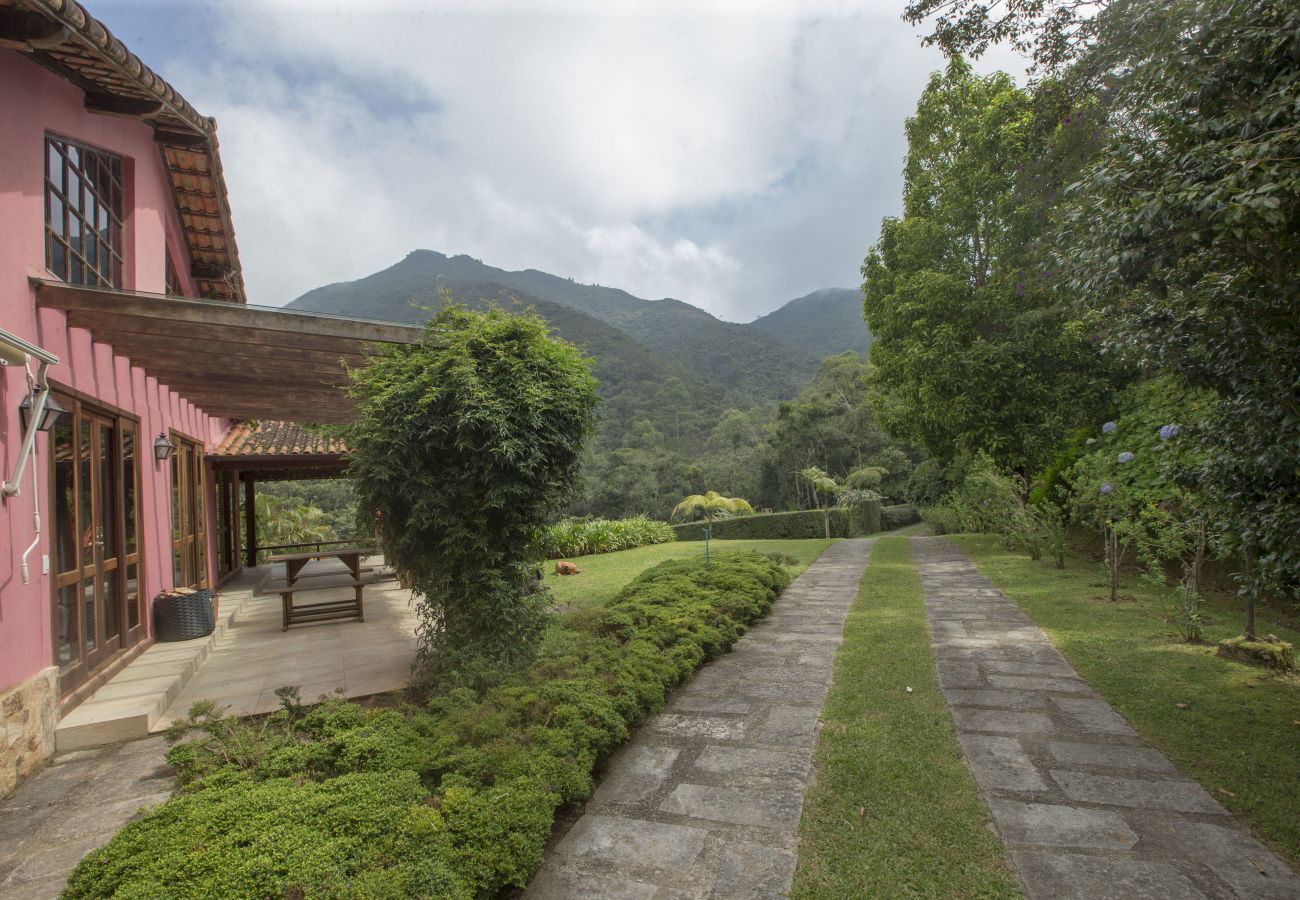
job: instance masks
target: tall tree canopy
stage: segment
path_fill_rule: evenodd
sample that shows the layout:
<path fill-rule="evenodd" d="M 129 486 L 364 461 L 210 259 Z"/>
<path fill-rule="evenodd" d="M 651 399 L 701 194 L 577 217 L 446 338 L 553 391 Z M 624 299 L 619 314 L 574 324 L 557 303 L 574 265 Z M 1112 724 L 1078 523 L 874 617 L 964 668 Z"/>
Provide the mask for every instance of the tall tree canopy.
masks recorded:
<path fill-rule="evenodd" d="M 1054 273 L 1043 264 L 1038 238 L 1056 197 L 1044 188 L 1040 160 L 1053 157 L 1059 130 L 1036 123 L 1033 99 L 1002 73 L 977 76 L 963 60 L 954 59 L 945 73 L 934 75 L 906 127 L 909 149 L 905 171 L 904 217 L 884 219 L 880 238 L 863 263 L 864 314 L 875 338 L 869 357 L 875 367 L 876 413 L 893 435 L 915 442 L 943 461 L 982 449 L 1003 466 L 1026 474 L 1042 466 L 1063 432 L 1080 422 L 1084 409 L 1099 402 L 1107 384 L 1083 327 L 1051 291 Z"/>
<path fill-rule="evenodd" d="M 1077 108 L 1089 104 L 1106 112 L 1106 146 L 1071 190 L 1058 243 L 1069 288 L 1105 329 L 1110 347 L 1143 364 L 1175 375 L 1190 389 L 1210 389 L 1218 400 L 1216 412 L 1197 435 L 1207 458 L 1200 487 L 1217 502 L 1227 530 L 1256 561 L 1254 588 L 1300 597 L 1300 468 L 1300 290 L 1300 95 L 1300 7 L 1291 0 L 1121 0 L 1091 4 L 1097 15 L 1079 18 L 1079 5 L 1060 0 L 998 5 L 976 0 L 916 0 L 907 11 L 913 21 L 935 16 L 931 38 L 951 52 L 978 51 L 992 41 L 1010 39 L 1032 48 L 1042 64 L 1061 69 Z"/>

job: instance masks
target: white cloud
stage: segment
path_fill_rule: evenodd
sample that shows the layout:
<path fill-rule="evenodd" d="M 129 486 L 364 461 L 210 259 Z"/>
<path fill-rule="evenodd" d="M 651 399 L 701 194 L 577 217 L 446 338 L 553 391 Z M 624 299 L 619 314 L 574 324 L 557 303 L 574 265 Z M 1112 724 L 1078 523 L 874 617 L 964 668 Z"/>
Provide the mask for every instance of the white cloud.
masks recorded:
<path fill-rule="evenodd" d="M 742 321 L 817 287 L 851 284 L 883 216 L 898 210 L 903 151 L 902 123 L 939 58 L 898 17 L 900 5 L 868 2 L 534 3 L 509 2 L 371 3 L 348 6 L 238 0 L 215 9 L 218 25 L 207 54 L 171 59 L 158 66 L 201 111 L 217 117 L 246 279 L 254 302 L 279 304 L 323 283 L 365 276 L 421 247 L 471 255 L 504 268 L 539 268 L 582 281 L 618 286 L 645 297 L 674 296 Z"/>

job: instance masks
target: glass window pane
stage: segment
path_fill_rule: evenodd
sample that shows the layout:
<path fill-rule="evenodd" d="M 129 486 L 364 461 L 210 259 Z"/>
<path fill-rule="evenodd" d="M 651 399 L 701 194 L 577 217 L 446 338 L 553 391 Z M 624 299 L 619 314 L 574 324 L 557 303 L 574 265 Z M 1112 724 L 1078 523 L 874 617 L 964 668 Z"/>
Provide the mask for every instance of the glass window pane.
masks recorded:
<path fill-rule="evenodd" d="M 67 194 L 66 194 L 69 206 L 72 210 L 79 211 L 83 208 L 81 193 L 81 184 L 80 177 L 77 171 L 69 169 L 67 173 L 68 185 Z"/>
<path fill-rule="evenodd" d="M 135 554 L 138 550 L 137 539 L 137 506 L 138 502 L 136 484 L 136 437 L 133 425 L 128 424 L 123 427 L 122 444 L 122 472 L 124 515 L 124 531 L 123 538 L 124 554 L 128 556 Z"/>
<path fill-rule="evenodd" d="M 111 639 L 120 633 L 120 598 L 118 592 L 118 571 L 115 567 L 112 571 L 105 572 L 101 582 L 101 589 L 103 593 L 101 600 L 106 641 Z"/>
<path fill-rule="evenodd" d="M 55 612 L 55 662 L 62 669 L 66 669 L 80 661 L 80 656 L 77 645 L 77 636 L 79 632 L 78 601 L 79 582 L 57 589 Z"/>
<path fill-rule="evenodd" d="M 80 558 L 82 566 L 90 565 L 93 559 L 94 545 L 94 525 L 91 518 L 92 503 L 91 496 L 91 430 L 90 423 L 82 419 L 80 423 L 78 451 L 79 482 L 78 487 L 79 534 Z"/>
<path fill-rule="evenodd" d="M 56 573 L 64 573 L 77 569 L 77 533 L 75 479 L 75 453 L 72 416 L 68 414 L 60 417 L 53 433 L 54 494 L 55 566 Z"/>
<path fill-rule="evenodd" d="M 117 557 L 117 512 L 116 508 L 117 484 L 117 465 L 115 457 L 116 430 L 110 425 L 101 423 L 98 428 L 98 444 L 100 476 L 99 519 L 100 532 L 98 539 L 102 557 Z"/>
<path fill-rule="evenodd" d="M 81 583 L 82 602 L 81 607 L 85 650 L 89 653 L 97 648 L 97 641 L 95 611 L 94 576 L 84 579 Z"/>
<path fill-rule="evenodd" d="M 61 242 L 55 239 L 51 238 L 50 242 L 51 254 L 49 269 L 57 276 L 61 279 L 66 280 L 68 275 L 67 268 L 67 250 Z"/>
<path fill-rule="evenodd" d="M 139 564 L 132 564 L 126 567 L 127 626 L 128 629 L 134 629 L 141 623 L 141 610 L 139 576 Z"/>
<path fill-rule="evenodd" d="M 57 194 L 50 192 L 48 196 L 49 208 L 49 215 L 48 224 L 52 233 L 61 236 L 65 236 L 65 227 L 64 204 L 62 198 Z"/>

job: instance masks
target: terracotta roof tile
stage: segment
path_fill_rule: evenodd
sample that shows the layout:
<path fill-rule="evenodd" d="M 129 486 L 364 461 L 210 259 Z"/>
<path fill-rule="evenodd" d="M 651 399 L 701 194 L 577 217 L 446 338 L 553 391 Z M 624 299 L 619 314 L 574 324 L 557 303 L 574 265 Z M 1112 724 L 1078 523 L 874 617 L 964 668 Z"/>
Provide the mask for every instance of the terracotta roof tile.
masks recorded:
<path fill-rule="evenodd" d="M 299 423 L 276 421 L 248 421 L 234 423 L 211 455 L 220 457 L 337 455 L 346 453 L 346 448 L 342 441 L 336 437 L 320 433 L 316 428 Z"/>

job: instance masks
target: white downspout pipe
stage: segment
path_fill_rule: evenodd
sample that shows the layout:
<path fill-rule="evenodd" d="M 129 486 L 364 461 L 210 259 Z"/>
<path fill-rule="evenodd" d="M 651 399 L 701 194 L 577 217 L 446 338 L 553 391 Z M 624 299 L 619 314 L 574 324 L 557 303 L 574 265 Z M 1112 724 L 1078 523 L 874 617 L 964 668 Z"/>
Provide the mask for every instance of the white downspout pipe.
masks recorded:
<path fill-rule="evenodd" d="M 47 378 L 48 366 L 58 364 L 58 357 L 0 328 L 0 365 L 23 364 L 26 370 L 25 388 L 28 396 L 36 395 L 21 446 L 20 453 L 12 479 L 4 482 L 0 497 L 6 499 L 19 493 L 21 481 L 28 461 L 34 451 L 37 426 L 43 416 L 50 390 Z M 32 487 L 34 539 L 22 555 L 20 571 L 23 584 L 30 584 L 29 558 L 41 542 L 41 524 L 39 500 L 39 473 L 34 466 Z M 35 377 L 31 375 L 30 360 L 34 356 L 40 363 Z"/>
<path fill-rule="evenodd" d="M 50 389 L 46 376 L 49 365 L 58 365 L 58 357 L 0 328 L 0 359 L 6 364 L 27 364 L 29 356 L 36 358 L 40 363 L 36 379 L 36 387 L 39 392 L 33 401 L 28 428 L 24 434 L 16 467 L 12 478 L 4 482 L 0 495 L 6 499 L 19 493 L 21 480 L 28 461 L 34 449 L 37 430 L 35 426 L 43 415 Z"/>

